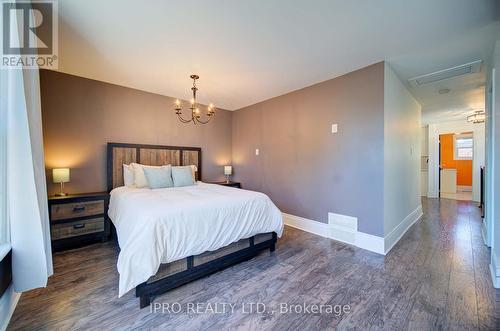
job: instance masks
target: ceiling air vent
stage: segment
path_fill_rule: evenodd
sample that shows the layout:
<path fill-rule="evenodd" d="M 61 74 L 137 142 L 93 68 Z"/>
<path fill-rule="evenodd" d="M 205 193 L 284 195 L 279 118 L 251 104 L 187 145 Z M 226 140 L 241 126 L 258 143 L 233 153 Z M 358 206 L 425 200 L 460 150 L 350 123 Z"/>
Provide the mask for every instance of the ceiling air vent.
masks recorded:
<path fill-rule="evenodd" d="M 415 87 L 444 80 L 455 78 L 462 76 L 479 72 L 481 68 L 482 61 L 479 60 L 450 68 L 423 75 L 409 79 L 408 81 L 411 86 Z"/>

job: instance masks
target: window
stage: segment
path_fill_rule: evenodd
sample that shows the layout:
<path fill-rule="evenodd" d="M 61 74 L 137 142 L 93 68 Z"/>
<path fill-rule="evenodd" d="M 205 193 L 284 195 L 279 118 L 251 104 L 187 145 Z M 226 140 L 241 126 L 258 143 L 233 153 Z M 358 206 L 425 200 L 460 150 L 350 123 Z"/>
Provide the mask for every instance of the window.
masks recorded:
<path fill-rule="evenodd" d="M 454 134 L 454 160 L 472 160 L 473 156 L 473 138 L 472 133 L 468 133 L 464 134 Z"/>

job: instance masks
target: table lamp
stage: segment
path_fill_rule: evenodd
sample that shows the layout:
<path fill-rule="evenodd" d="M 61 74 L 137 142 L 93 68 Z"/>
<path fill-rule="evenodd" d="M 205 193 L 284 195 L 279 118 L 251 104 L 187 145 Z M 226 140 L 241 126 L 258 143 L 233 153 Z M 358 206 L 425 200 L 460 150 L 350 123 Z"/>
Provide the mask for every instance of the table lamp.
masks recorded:
<path fill-rule="evenodd" d="M 57 196 L 64 196 L 68 195 L 64 192 L 64 183 L 69 182 L 70 180 L 70 169 L 68 168 L 56 168 L 52 170 L 53 178 L 53 183 L 60 183 L 60 192 L 55 194 Z"/>
<path fill-rule="evenodd" d="M 229 183 L 230 181 L 229 176 L 232 175 L 232 167 L 231 165 L 227 165 L 225 166 L 224 167 L 224 174 L 226 177 L 226 183 Z"/>

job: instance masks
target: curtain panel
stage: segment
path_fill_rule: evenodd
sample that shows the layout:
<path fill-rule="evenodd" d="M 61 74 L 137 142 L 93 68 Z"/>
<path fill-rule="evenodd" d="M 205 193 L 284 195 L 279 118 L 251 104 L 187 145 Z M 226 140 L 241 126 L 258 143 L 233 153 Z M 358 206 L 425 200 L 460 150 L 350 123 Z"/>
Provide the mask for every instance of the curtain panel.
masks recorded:
<path fill-rule="evenodd" d="M 7 220 L 10 230 L 10 239 L 12 250 L 12 268 L 14 291 L 21 292 L 46 285 L 48 277 L 53 273 L 50 240 L 50 235 L 45 174 L 39 80 L 38 69 L 1 69 L 0 74 L 0 87 L 2 120 L 5 119 L 6 131 L 0 157 L 6 168 L 6 181 L 5 186 L 6 198 Z M 19 24 L 13 24 L 16 28 Z"/>

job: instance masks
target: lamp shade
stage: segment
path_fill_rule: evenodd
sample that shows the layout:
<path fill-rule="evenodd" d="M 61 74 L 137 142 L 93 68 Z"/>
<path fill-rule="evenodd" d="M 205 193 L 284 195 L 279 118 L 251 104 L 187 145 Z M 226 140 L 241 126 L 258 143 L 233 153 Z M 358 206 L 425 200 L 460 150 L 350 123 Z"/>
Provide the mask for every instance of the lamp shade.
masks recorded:
<path fill-rule="evenodd" d="M 224 166 L 224 175 L 231 175 L 232 173 L 232 166 L 230 165 L 226 165 L 228 166 Z"/>
<path fill-rule="evenodd" d="M 70 169 L 68 168 L 56 168 L 52 170 L 53 178 L 53 182 L 56 183 L 65 183 L 70 181 Z"/>

